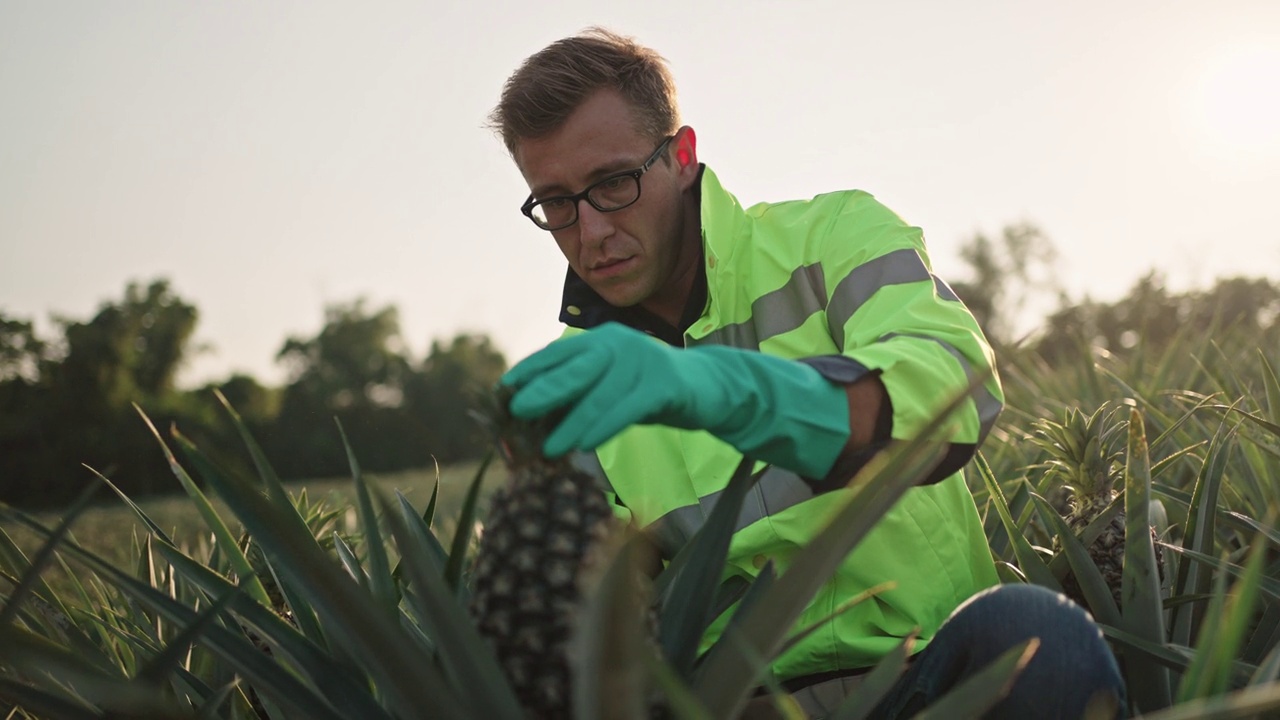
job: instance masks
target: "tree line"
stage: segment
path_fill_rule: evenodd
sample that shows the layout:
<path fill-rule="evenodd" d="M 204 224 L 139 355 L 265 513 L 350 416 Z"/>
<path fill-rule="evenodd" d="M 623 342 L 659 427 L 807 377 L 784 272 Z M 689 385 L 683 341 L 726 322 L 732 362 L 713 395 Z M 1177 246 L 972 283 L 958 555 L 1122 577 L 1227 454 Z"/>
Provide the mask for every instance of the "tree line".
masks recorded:
<path fill-rule="evenodd" d="M 1093 347 L 1112 353 L 1124 353 L 1141 344 L 1144 349 L 1160 352 L 1182 339 L 1219 335 L 1230 331 L 1232 336 L 1250 338 L 1256 348 L 1271 352 L 1280 347 L 1280 283 L 1265 277 L 1226 277 L 1216 279 L 1210 287 L 1173 292 L 1161 274 L 1153 269 L 1137 279 L 1121 298 L 1113 302 L 1071 297 L 1062 287 L 1056 271 L 1057 249 L 1040 228 L 1028 222 L 1005 226 L 998 237 L 977 233 L 961 244 L 960 254 L 968 276 L 951 287 L 976 317 L 998 354 L 1033 353 L 1052 366 L 1079 360 L 1081 347 Z M 1037 296 L 1053 305 L 1031 332 L 1017 332 L 1019 313 Z"/>
<path fill-rule="evenodd" d="M 396 307 L 370 308 L 362 299 L 325 308 L 323 329 L 313 337 L 290 337 L 283 344 L 276 359 L 287 366 L 289 380 L 281 387 L 267 387 L 250 375 L 238 374 L 196 389 L 179 389 L 174 382 L 179 367 L 192 353 L 199 311 L 161 278 L 145 284 L 129 283 L 122 298 L 103 303 L 89 321 L 55 318 L 57 338 L 39 338 L 31 321 L 0 314 L 0 500 L 26 506 L 63 505 L 90 481 L 92 467 L 132 496 L 166 492 L 179 488 L 156 441 L 133 405 L 143 410 L 167 440 L 172 426 L 232 470 L 250 471 L 251 463 L 213 392 L 219 390 L 245 422 L 283 478 L 340 476 L 349 470 L 335 420 L 339 419 L 365 470 L 387 472 L 482 457 L 490 442 L 467 415 L 475 393 L 494 384 L 506 368 L 506 359 L 485 334 L 461 333 L 446 341 L 434 340 L 427 356 L 415 362 L 404 349 Z"/>
<path fill-rule="evenodd" d="M 191 344 L 199 315 L 196 307 L 179 296 L 165 279 L 127 285 L 122 299 L 104 302 L 89 321 L 56 319 L 57 339 L 38 338 L 31 322 L 0 314 L 0 500 L 30 506 L 64 504 L 91 478 L 86 465 L 100 472 L 133 496 L 177 490 L 162 453 L 133 406 L 140 406 L 166 438 L 171 425 L 230 468 L 251 473 L 250 462 L 212 391 L 219 390 L 239 413 L 283 478 L 336 477 L 347 473 L 347 459 L 333 418 L 339 419 L 365 470 L 384 472 L 478 459 L 491 444 L 468 415 L 475 393 L 493 385 L 507 367 L 505 358 L 485 334 L 461 333 L 446 341 L 434 341 L 425 359 L 413 360 L 403 347 L 396 307 L 370 308 L 361 300 L 326 307 L 323 328 L 312 338 L 287 338 L 276 358 L 290 369 L 284 386 L 271 388 L 242 373 L 196 389 L 177 389 L 174 378 L 181 363 L 195 351 Z M 967 275 L 951 287 L 977 317 L 999 355 L 1034 353 L 1050 365 L 1082 361 L 1082 346 L 1121 354 L 1136 346 L 1160 351 L 1190 333 L 1215 336 L 1229 327 L 1264 350 L 1280 348 L 1280 284 L 1267 278 L 1225 277 L 1207 288 L 1174 293 L 1154 271 L 1140 278 L 1122 298 L 1113 302 L 1070 298 L 1055 280 L 1055 247 L 1038 227 L 1025 223 L 1006 227 L 998 237 L 975 234 L 960 246 Z M 1017 335 L 1019 313 L 1037 293 L 1057 303 L 1033 332 Z"/>

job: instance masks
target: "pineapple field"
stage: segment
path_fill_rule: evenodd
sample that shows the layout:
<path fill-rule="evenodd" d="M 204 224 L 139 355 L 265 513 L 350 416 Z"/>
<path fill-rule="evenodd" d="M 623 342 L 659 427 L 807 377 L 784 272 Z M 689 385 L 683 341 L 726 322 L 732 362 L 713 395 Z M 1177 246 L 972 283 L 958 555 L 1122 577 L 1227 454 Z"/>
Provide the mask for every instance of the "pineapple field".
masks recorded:
<path fill-rule="evenodd" d="M 671 562 L 656 567 L 644 538 L 615 522 L 584 468 L 546 461 L 535 451 L 542 429 L 505 418 L 501 398 L 486 415 L 502 461 L 446 471 L 424 484 L 409 476 L 366 478 L 359 453 L 338 430 L 333 442 L 347 453 L 352 474 L 340 496 L 325 486 L 287 487 L 229 404 L 225 410 L 257 472 L 230 472 L 176 429 L 156 435 L 156 445 L 187 493 L 181 500 L 138 504 L 120 491 L 112 509 L 90 504 L 116 487 L 104 477 L 64 513 L 39 515 L 0 505 L 0 718 L 735 718 L 763 698 L 780 718 L 804 717 L 767 668 L 804 631 L 792 622 L 840 561 L 940 456 L 929 436 L 891 448 L 852 479 L 843 509 L 781 575 L 767 567 L 749 587 L 720 582 L 723 562 L 738 511 L 753 476 L 744 461 L 700 532 Z M 1091 612 L 1120 661 L 1132 715 L 1157 719 L 1280 717 L 1280 343 L 1267 335 L 1225 330 L 1206 337 L 1187 332 L 1157 347 L 1140 340 L 1122 354 L 1084 345 L 1050 363 L 1039 352 L 1000 350 L 1006 413 L 966 472 L 1003 582 L 1037 584 L 1062 592 Z M 1015 648 L 922 713 L 919 717 L 977 717 L 997 702 L 1036 648 Z M 832 717 L 864 718 L 903 670 L 909 639 L 883 660 Z M 708 648 L 701 642 L 710 623 L 730 611 L 729 628 Z M 940 406 L 936 428 L 964 398 Z M 848 603 L 863 602 L 881 589 L 869 588 Z"/>

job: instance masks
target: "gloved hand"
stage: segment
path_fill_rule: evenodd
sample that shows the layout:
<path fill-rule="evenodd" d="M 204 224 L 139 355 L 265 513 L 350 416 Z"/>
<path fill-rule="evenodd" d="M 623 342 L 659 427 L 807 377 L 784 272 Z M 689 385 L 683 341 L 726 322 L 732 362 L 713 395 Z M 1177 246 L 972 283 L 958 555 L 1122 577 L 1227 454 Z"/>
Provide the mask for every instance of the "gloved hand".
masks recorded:
<path fill-rule="evenodd" d="M 564 407 L 569 412 L 546 439 L 543 452 L 552 458 L 574 450 L 591 451 L 632 424 L 656 424 L 709 431 L 748 456 L 790 469 L 806 477 L 821 478 L 829 471 L 849 437 L 848 399 L 843 388 L 826 380 L 813 367 L 761 353 L 720 346 L 677 349 L 621 324 L 609 323 L 587 332 L 551 344 L 511 368 L 499 381 L 516 389 L 509 408 L 517 418 L 532 419 Z"/>

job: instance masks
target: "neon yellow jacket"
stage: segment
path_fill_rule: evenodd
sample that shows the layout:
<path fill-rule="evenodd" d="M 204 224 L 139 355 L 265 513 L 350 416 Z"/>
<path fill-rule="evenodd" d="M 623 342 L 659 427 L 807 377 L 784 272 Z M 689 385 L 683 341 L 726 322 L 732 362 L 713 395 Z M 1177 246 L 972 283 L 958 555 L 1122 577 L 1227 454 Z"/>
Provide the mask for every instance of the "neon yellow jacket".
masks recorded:
<path fill-rule="evenodd" d="M 950 399 L 968 388 L 970 378 L 992 367 L 993 355 L 973 317 L 944 282 L 932 275 L 921 232 L 862 191 L 835 192 L 807 200 L 741 207 L 705 167 L 700 187 L 707 303 L 700 317 L 683 333 L 685 346 L 713 343 L 755 350 L 791 359 L 804 359 L 833 380 L 848 382 L 860 374 L 877 371 L 892 403 L 892 438 L 909 439 Z M 958 603 L 998 581 L 976 508 L 961 473 L 955 471 L 942 480 L 911 489 L 844 562 L 797 623 L 797 629 L 819 621 L 856 593 L 891 579 L 898 587 L 846 611 L 780 658 L 773 668 L 778 679 L 870 666 L 919 626 L 921 649 Z M 671 554 L 701 526 L 742 455 L 706 432 L 635 425 L 598 449 L 596 455 L 624 512 Z M 820 491 L 791 472 L 767 468 L 747 499 L 731 546 L 726 576 L 754 577 L 769 558 L 784 577 L 791 558 L 817 533 L 847 490 Z M 989 431 L 1002 405 L 1002 392 L 995 374 L 969 399 L 949 437 L 962 465 Z M 561 319 L 580 318 L 581 309 L 567 305 Z M 703 645 L 717 637 L 728 615 L 714 625 Z"/>

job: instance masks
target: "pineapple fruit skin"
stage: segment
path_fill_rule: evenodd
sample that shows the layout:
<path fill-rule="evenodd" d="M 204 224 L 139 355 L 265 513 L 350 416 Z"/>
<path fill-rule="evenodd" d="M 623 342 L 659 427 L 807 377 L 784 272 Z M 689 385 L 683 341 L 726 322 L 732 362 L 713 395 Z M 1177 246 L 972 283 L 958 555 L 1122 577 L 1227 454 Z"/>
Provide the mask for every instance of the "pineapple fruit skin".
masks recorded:
<path fill-rule="evenodd" d="M 530 462 L 514 463 L 509 482 L 493 496 L 474 567 L 470 608 L 482 636 L 490 643 L 529 718 L 555 718 L 571 716 L 571 680 L 566 650 L 581 597 L 581 578 L 609 531 L 614 516 L 594 477 L 571 467 L 567 461 L 550 461 L 539 457 Z"/>
<path fill-rule="evenodd" d="M 1087 550 L 1091 559 L 1098 568 L 1110 591 L 1117 608 L 1121 607 L 1121 592 L 1127 520 L 1124 511 L 1120 510 L 1113 517 Z M 1093 497 L 1084 502 L 1076 501 L 1067 518 L 1068 525 L 1078 538 L 1087 526 L 1111 504 L 1115 494 L 1110 492 L 1108 496 Z M 1081 607 L 1090 607 L 1073 571 L 1063 578 L 1063 592 Z M 1054 538 L 1055 551 L 1061 551 L 1061 539 Z"/>

